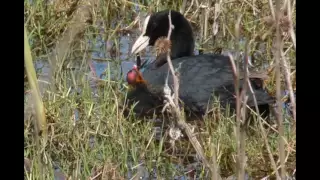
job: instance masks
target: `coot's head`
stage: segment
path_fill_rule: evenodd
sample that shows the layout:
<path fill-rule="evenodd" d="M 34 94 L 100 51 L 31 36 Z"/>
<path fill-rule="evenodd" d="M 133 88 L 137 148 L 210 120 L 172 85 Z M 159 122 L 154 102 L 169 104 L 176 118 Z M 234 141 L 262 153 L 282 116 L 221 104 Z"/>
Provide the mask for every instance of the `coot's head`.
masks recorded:
<path fill-rule="evenodd" d="M 129 85 L 134 86 L 138 85 L 139 84 L 145 84 L 145 82 L 137 66 L 135 64 L 132 70 L 131 68 L 130 72 L 129 70 L 126 77 L 126 79 Z"/>
<path fill-rule="evenodd" d="M 194 39 L 192 30 L 191 26 L 187 20 L 182 14 L 176 11 L 171 10 L 171 20 L 174 27 L 172 31 L 170 39 L 172 44 L 171 47 L 171 56 L 173 59 L 185 56 L 189 56 L 193 54 L 194 46 Z M 163 37 L 167 37 L 169 29 L 169 21 L 168 17 L 169 13 L 169 10 L 165 10 L 153 14 L 146 17 L 143 26 L 142 33 L 139 37 L 134 44 L 132 48 L 132 53 L 137 54 L 148 46 L 154 46 L 157 39 Z"/>

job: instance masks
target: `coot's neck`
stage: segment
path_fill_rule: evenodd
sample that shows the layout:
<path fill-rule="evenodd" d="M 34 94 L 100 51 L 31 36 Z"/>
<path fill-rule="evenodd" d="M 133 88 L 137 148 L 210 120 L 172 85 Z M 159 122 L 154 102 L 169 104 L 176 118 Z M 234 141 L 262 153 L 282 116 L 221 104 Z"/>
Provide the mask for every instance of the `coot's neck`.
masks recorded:
<path fill-rule="evenodd" d="M 193 53 L 195 45 L 194 39 L 192 31 L 188 32 L 173 32 L 170 39 L 172 44 L 171 47 L 171 58 L 174 59 L 187 56 L 191 56 Z"/>
<path fill-rule="evenodd" d="M 194 37 L 191 25 L 188 21 L 183 15 L 178 12 L 176 12 L 172 11 L 172 23 L 174 26 L 170 39 L 172 44 L 171 47 L 171 58 L 174 59 L 187 56 L 191 56 L 193 53 L 195 44 Z"/>

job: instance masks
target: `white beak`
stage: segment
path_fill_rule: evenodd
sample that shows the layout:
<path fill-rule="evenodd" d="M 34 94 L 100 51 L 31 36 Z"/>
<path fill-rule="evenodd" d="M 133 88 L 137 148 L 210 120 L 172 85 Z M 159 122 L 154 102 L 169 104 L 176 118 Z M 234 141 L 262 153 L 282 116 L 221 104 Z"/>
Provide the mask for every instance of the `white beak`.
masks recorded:
<path fill-rule="evenodd" d="M 141 35 L 140 35 L 138 39 L 135 42 L 132 47 L 132 51 L 131 52 L 132 54 L 136 54 L 138 53 L 147 47 L 149 43 L 149 38 L 148 36 L 144 36 L 143 34 Z"/>
<path fill-rule="evenodd" d="M 151 15 L 147 16 L 144 22 L 142 30 L 142 33 L 139 37 L 135 42 L 132 47 L 132 51 L 131 52 L 132 54 L 136 54 L 143 50 L 144 49 L 149 45 L 149 40 L 151 39 L 147 36 L 144 36 L 144 35 L 146 31 L 147 27 L 150 17 L 150 16 Z"/>

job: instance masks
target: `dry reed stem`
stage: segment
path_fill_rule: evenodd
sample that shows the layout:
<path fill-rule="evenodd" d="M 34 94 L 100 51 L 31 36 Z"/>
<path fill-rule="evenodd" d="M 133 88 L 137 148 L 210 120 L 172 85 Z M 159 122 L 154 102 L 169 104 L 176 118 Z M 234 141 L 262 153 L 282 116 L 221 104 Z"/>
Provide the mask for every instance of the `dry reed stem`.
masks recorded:
<path fill-rule="evenodd" d="M 256 111 L 256 116 L 257 114 L 259 126 L 262 134 L 263 139 L 265 143 L 271 163 L 277 178 L 278 179 L 280 178 L 279 174 L 277 170 L 277 166 L 274 159 L 272 154 L 271 149 L 268 143 L 268 139 L 264 128 L 262 122 L 263 120 L 260 115 L 255 94 L 253 90 L 250 82 L 248 78 L 247 80 L 247 84 L 250 91 L 253 97 Z M 234 77 L 238 77 L 237 76 L 237 68 L 234 61 L 233 57 L 229 52 L 229 58 L 233 72 Z M 235 83 L 237 83 L 236 80 L 236 78 L 235 79 Z M 237 95 L 236 97 L 238 97 Z M 253 110 L 252 112 L 254 112 Z M 239 118 L 238 116 L 237 118 Z M 237 102 L 238 104 L 238 101 Z M 237 126 L 238 128 L 238 125 Z M 238 152 L 239 154 L 239 151 Z"/>
<path fill-rule="evenodd" d="M 273 4 L 272 0 L 269 0 L 269 5 L 272 17 L 273 19 L 277 18 L 275 16 L 274 7 L 273 9 Z"/>
<path fill-rule="evenodd" d="M 242 125 L 245 124 L 246 100 L 242 105 L 243 110 L 242 119 L 241 116 L 241 103 L 246 95 L 247 88 L 247 84 L 245 81 L 245 84 L 241 93 L 239 92 L 240 86 L 239 82 L 240 80 L 239 63 L 237 63 L 237 67 L 235 68 L 233 63 L 233 70 L 235 70 L 233 74 L 234 76 L 234 82 L 236 98 L 236 128 L 237 150 L 237 175 L 239 180 L 243 180 L 245 175 L 244 165 L 245 153 L 245 133 L 243 129 L 242 130 Z M 237 42 L 236 49 L 235 49 L 238 54 L 239 51 L 239 44 L 238 46 L 240 35 L 240 24 L 242 15 L 240 15 L 235 26 L 236 42 Z M 248 61 L 246 59 L 245 64 L 245 71 L 244 78 L 248 80 L 247 66 L 248 68 L 247 63 Z M 238 59 L 240 57 L 238 55 L 237 57 Z M 250 41 L 247 41 L 247 45 L 248 43 Z M 237 62 L 239 62 L 239 59 L 238 60 Z"/>
<path fill-rule="evenodd" d="M 205 7 L 207 7 L 203 5 L 201 6 L 200 7 L 200 22 L 204 22 L 205 23 L 201 23 L 200 28 L 200 43 L 201 43 L 200 45 L 199 54 L 203 54 L 204 44 L 205 39 L 204 36 L 205 27 L 207 23 L 205 20 L 206 13 L 205 10 L 206 12 Z"/>
<path fill-rule="evenodd" d="M 275 44 L 276 48 L 275 52 L 276 70 L 276 91 L 277 107 L 277 111 L 276 115 L 278 124 L 279 132 L 279 153 L 281 168 L 280 175 L 281 179 L 284 179 L 286 175 L 285 164 L 285 153 L 283 136 L 284 136 L 283 122 L 281 96 L 281 90 L 280 67 L 281 47 L 280 25 L 280 18 L 281 14 L 280 9 L 280 0 L 276 0 L 276 20 L 275 18 L 276 26 L 276 40 Z"/>
<path fill-rule="evenodd" d="M 218 2 L 215 2 L 214 5 L 214 21 L 212 25 L 213 43 L 215 40 L 215 36 L 217 35 L 218 31 L 219 24 L 218 21 L 218 17 L 220 16 L 221 12 L 221 0 L 218 0 Z"/>
<path fill-rule="evenodd" d="M 289 28 L 291 40 L 292 40 L 295 51 L 296 49 L 296 37 L 295 33 L 293 29 L 292 17 L 291 4 L 290 0 L 286 0 L 286 3 L 285 4 L 287 9 L 287 13 L 289 25 L 290 28 Z"/>
<path fill-rule="evenodd" d="M 172 108 L 175 113 L 177 118 L 178 124 L 184 130 L 188 137 L 191 143 L 195 149 L 198 155 L 202 161 L 210 170 L 212 176 L 211 176 L 213 180 L 220 180 L 221 178 L 219 174 L 218 174 L 216 162 L 213 162 L 211 165 L 208 161 L 205 156 L 203 149 L 200 144 L 195 135 L 193 135 L 193 131 L 191 127 L 185 122 L 181 114 L 181 113 L 178 102 L 179 102 L 179 96 L 178 92 L 179 88 L 179 83 L 178 78 L 174 70 L 171 59 L 169 53 L 167 53 L 167 59 L 170 70 L 171 71 L 174 83 L 174 98 L 175 104 L 172 104 L 172 101 L 169 100 Z M 167 39 L 170 40 L 171 33 L 173 28 L 174 28 L 171 21 L 171 11 L 169 11 L 169 16 L 168 14 L 169 22 L 169 29 Z"/>
<path fill-rule="evenodd" d="M 292 83 L 291 82 L 290 67 L 288 67 L 288 62 L 287 64 L 286 58 L 282 50 L 281 51 L 281 58 L 282 63 L 281 63 L 284 69 L 283 73 L 284 73 L 286 84 L 289 91 L 290 101 L 292 108 L 291 109 L 293 114 L 293 118 L 295 122 L 293 123 L 296 123 L 296 103 L 293 91 Z"/>
<path fill-rule="evenodd" d="M 188 13 L 193 6 L 194 2 L 194 0 L 192 0 L 190 5 L 186 11 L 185 10 L 184 17 L 187 13 L 188 15 Z"/>
<path fill-rule="evenodd" d="M 28 81 L 30 85 L 32 93 L 31 100 L 27 102 L 32 103 L 33 101 L 33 106 L 35 106 L 35 112 L 36 118 L 34 118 L 34 131 L 35 129 L 34 138 L 36 146 L 39 151 L 39 153 L 37 153 L 37 157 L 38 167 L 40 167 L 40 178 L 38 179 L 45 179 L 44 167 L 42 163 L 41 152 L 43 151 L 41 145 L 45 147 L 48 139 L 47 128 L 47 124 L 45 114 L 45 109 L 43 104 L 41 95 L 37 80 L 35 69 L 33 65 L 32 57 L 28 39 L 27 34 L 26 28 L 24 28 L 24 45 L 25 67 L 27 75 Z M 42 138 L 38 137 L 40 136 L 44 137 Z"/>
<path fill-rule="evenodd" d="M 240 141 L 240 158 L 239 156 L 240 170 L 239 168 L 240 174 L 239 172 L 240 177 L 244 179 L 245 177 L 245 155 L 245 151 L 246 141 L 245 143 L 246 135 L 245 131 L 247 108 L 247 102 L 248 98 L 247 93 L 249 78 L 249 72 L 248 67 L 249 61 L 248 57 L 249 49 L 249 41 L 246 42 L 245 51 L 245 56 L 244 54 L 245 62 L 244 67 L 245 71 L 244 76 L 245 83 L 244 84 L 243 89 L 240 95 L 240 100 L 243 100 L 244 102 L 242 105 L 242 126 L 240 126 L 240 137 L 239 135 Z"/>
<path fill-rule="evenodd" d="M 296 122 L 296 103 L 294 95 L 290 77 L 290 67 L 288 67 L 284 54 L 281 49 L 281 58 L 280 59 L 282 62 L 284 70 L 283 72 L 285 76 L 286 84 L 289 91 L 289 94 L 292 106 L 292 112 L 294 121 Z M 288 0 L 286 1 L 287 7 L 287 11 L 289 24 L 290 30 L 289 28 L 290 33 L 291 41 L 292 39 L 294 49 L 296 50 L 296 41 L 295 37 L 296 37 L 293 29 L 292 16 L 291 5 L 290 0 Z M 295 129 L 295 126 L 294 127 Z"/>
<path fill-rule="evenodd" d="M 293 118 L 295 122 L 294 123 L 296 123 L 296 103 L 294 95 L 291 81 L 290 70 L 291 69 L 288 65 L 286 61 L 285 54 L 287 53 L 283 53 L 282 47 L 281 45 L 280 50 L 281 54 L 280 63 L 284 70 L 283 72 L 285 77 L 285 80 L 289 94 L 292 106 L 291 111 L 292 109 Z M 292 13 L 290 0 L 285 0 L 285 1 L 282 8 L 286 10 L 288 18 L 289 27 L 289 31 L 290 35 L 293 45 L 293 46 L 296 51 L 296 36 L 293 29 L 292 17 Z M 294 130 L 295 128 L 295 124 L 294 125 Z M 290 49 L 289 47 L 287 51 Z M 276 19 L 273 20 L 276 21 Z"/>
<path fill-rule="evenodd" d="M 207 0 L 206 5 L 205 9 L 204 7 L 203 9 L 204 15 L 204 27 L 203 38 L 205 39 L 202 39 L 206 41 L 201 43 L 204 43 L 203 46 L 204 49 L 208 49 L 208 42 L 207 37 L 208 39 L 208 30 L 209 32 L 208 26 L 208 22 L 210 11 L 210 7 L 211 1 Z"/>
<path fill-rule="evenodd" d="M 267 135 L 263 126 L 262 122 L 263 120 L 260 115 L 259 109 L 257 103 L 256 97 L 251 85 L 250 80 L 248 83 L 251 94 L 252 93 L 254 101 L 255 107 L 258 117 L 258 122 L 261 132 L 263 139 L 265 143 L 272 166 L 276 175 L 277 179 L 281 178 L 280 177 L 279 173 L 278 173 L 276 164 L 272 154 L 271 149 L 269 145 Z"/>
<path fill-rule="evenodd" d="M 26 28 L 24 28 L 24 41 L 25 51 L 24 49 L 25 62 L 26 70 L 28 81 L 30 85 L 32 93 L 32 98 L 31 102 L 34 102 L 36 117 L 37 117 L 35 121 L 35 132 L 36 132 L 35 136 L 37 137 L 41 134 L 43 135 L 44 139 L 44 144 L 47 140 L 47 124 L 45 114 L 45 109 L 43 104 L 41 95 L 39 87 L 37 80 L 35 69 L 33 65 L 33 63 L 29 44 L 27 35 Z"/>
<path fill-rule="evenodd" d="M 187 0 L 183 0 L 182 5 L 180 8 L 180 13 L 183 14 L 184 14 L 186 8 Z"/>

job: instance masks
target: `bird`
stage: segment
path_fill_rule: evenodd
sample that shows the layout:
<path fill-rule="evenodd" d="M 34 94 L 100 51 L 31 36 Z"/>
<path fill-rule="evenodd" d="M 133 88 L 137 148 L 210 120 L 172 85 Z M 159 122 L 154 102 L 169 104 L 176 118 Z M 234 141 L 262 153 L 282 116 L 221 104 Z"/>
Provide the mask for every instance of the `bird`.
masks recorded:
<path fill-rule="evenodd" d="M 162 103 L 161 99 L 154 95 L 147 89 L 146 84 L 146 83 L 143 78 L 141 73 L 141 69 L 146 66 L 147 61 L 145 61 L 141 65 L 141 60 L 139 55 L 137 55 L 137 64 L 133 66 L 133 68 L 127 72 L 126 79 L 127 82 L 130 88 L 129 89 L 126 99 L 127 107 L 132 107 L 130 106 L 134 105 L 133 110 L 135 114 L 136 117 L 152 117 L 154 113 L 159 114 L 162 107 Z M 124 110 L 124 115 L 127 116 L 130 114 L 130 109 L 126 108 Z"/>
<path fill-rule="evenodd" d="M 132 53 L 137 54 L 148 46 L 154 46 L 157 40 L 167 36 L 169 28 L 169 21 L 168 16 L 171 11 L 171 20 L 173 27 L 170 39 L 171 48 L 170 55 L 174 69 L 179 73 L 179 97 L 183 102 L 185 110 L 191 114 L 202 117 L 207 111 L 207 107 L 212 105 L 214 95 L 219 98 L 220 104 L 226 107 L 229 103 L 231 109 L 235 109 L 236 102 L 235 97 L 234 77 L 230 57 L 225 55 L 217 54 L 211 54 L 193 55 L 194 42 L 193 33 L 190 25 L 184 16 L 179 12 L 172 10 L 164 10 L 148 16 L 145 20 L 142 33 L 132 47 Z M 157 100 L 157 104 L 163 102 L 163 88 L 165 85 L 165 81 L 168 75 L 168 64 L 165 59 L 166 52 L 163 52 L 154 60 L 145 61 L 140 68 L 128 72 L 127 76 L 132 78 L 143 79 L 142 84 L 135 81 L 131 81 L 137 88 L 133 94 L 138 94 L 139 89 L 143 89 L 142 93 L 145 93 Z M 254 84 L 257 78 L 251 80 L 254 93 L 257 99 L 257 105 L 261 108 L 268 114 L 269 112 L 269 104 L 274 103 L 274 98 L 269 95 L 263 88 Z M 254 100 L 252 95 L 247 91 L 248 98 L 247 105 L 254 108 Z M 173 87 L 173 80 L 170 73 L 168 80 L 169 87 Z M 240 85 L 244 84 L 243 71 L 242 72 Z M 144 97 L 140 94 L 140 100 L 142 101 Z"/>

